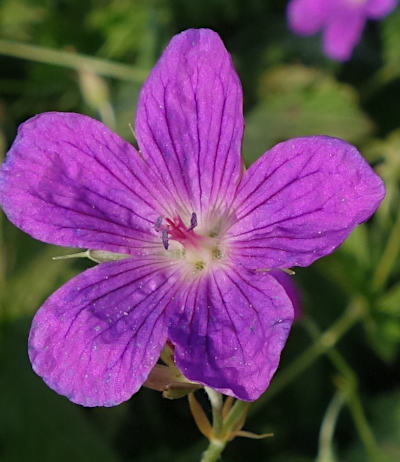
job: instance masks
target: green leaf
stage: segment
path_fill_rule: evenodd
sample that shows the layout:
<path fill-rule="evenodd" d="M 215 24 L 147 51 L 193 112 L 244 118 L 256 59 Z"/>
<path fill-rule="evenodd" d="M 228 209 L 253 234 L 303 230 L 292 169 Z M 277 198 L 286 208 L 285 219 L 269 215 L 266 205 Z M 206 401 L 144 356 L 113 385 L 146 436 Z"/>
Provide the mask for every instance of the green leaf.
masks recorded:
<path fill-rule="evenodd" d="M 261 81 L 260 92 L 261 103 L 250 112 L 246 119 L 246 129 L 244 143 L 244 152 L 247 162 L 253 161 L 261 154 L 279 141 L 298 136 L 322 134 L 344 138 L 349 141 L 356 142 L 369 134 L 372 128 L 372 123 L 360 109 L 357 94 L 352 87 L 338 82 L 331 76 L 319 70 L 299 65 L 290 65 L 277 67 L 265 74 Z"/>

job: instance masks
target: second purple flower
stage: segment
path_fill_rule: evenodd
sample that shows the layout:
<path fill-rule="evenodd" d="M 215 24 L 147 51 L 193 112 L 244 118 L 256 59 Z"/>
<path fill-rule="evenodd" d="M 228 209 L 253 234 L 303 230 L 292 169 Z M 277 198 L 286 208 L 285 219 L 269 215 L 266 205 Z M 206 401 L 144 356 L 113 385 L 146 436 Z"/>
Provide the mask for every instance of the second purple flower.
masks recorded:
<path fill-rule="evenodd" d="M 340 61 L 345 61 L 350 59 L 354 48 L 360 40 L 367 19 L 381 19 L 392 11 L 397 5 L 397 0 L 291 0 L 288 6 L 288 19 L 290 27 L 295 33 L 302 35 L 312 35 L 322 30 L 323 35 L 323 45 L 324 53 L 331 58 Z"/>

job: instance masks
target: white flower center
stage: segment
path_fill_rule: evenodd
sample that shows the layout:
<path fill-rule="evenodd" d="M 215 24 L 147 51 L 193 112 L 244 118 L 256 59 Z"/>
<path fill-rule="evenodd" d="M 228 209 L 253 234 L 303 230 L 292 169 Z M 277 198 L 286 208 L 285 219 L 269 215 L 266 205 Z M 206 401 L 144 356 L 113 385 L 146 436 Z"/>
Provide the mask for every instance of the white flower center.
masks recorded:
<path fill-rule="evenodd" d="M 227 246 L 223 242 L 221 234 L 221 226 L 215 226 L 197 228 L 197 215 L 193 213 L 190 220 L 190 225 L 186 226 L 180 216 L 172 218 L 159 218 L 155 226 L 156 230 L 161 232 L 162 241 L 165 251 L 167 257 L 175 259 L 182 264 L 185 273 L 195 276 L 218 265 L 225 264 L 228 251 Z"/>

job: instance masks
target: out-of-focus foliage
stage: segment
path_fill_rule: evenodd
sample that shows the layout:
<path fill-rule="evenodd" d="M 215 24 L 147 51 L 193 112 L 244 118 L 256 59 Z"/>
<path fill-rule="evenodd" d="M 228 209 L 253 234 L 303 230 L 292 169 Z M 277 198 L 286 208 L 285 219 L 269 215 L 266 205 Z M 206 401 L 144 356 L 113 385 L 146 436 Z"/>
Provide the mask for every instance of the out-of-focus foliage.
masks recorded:
<path fill-rule="evenodd" d="M 400 11 L 398 8 L 394 13 L 387 18 L 383 27 L 383 34 L 382 34 L 384 46 L 384 64 L 383 69 L 386 73 L 388 78 L 400 77 L 400 59 L 398 46 L 400 41 Z"/>
<path fill-rule="evenodd" d="M 368 406 L 370 413 L 370 419 L 372 427 L 383 450 L 378 462 L 392 462 L 400 460 L 400 395 L 398 392 L 392 394 L 388 393 L 383 396 L 378 396 L 375 401 L 370 402 Z M 343 462 L 365 462 L 365 455 L 359 443 L 352 447 L 343 458 Z"/>
<path fill-rule="evenodd" d="M 0 29 L 1 27 L 3 37 L 10 37 L 14 39 L 27 40 L 31 39 L 31 32 L 34 25 L 44 20 L 46 16 L 46 11 L 45 7 L 22 0 L 4 0 L 0 5 Z"/>
<path fill-rule="evenodd" d="M 332 75 L 317 69 L 300 65 L 285 65 L 276 67 L 260 76 L 259 102 L 255 108 L 248 113 L 244 149 L 247 159 L 253 160 L 261 154 L 254 149 L 259 146 L 269 147 L 279 141 L 294 137 L 311 135 L 316 133 L 339 137 L 355 143 L 369 134 L 372 128 L 372 124 L 364 113 L 360 110 L 356 91 L 350 86 L 336 81 Z"/>
<path fill-rule="evenodd" d="M 294 326 L 278 372 L 270 390 L 281 381 L 290 365 L 319 342 L 306 327 L 314 324 L 325 332 L 352 306 L 363 306 L 363 314 L 349 333 L 340 334 L 336 349 L 327 351 L 273 395 L 254 407 L 245 429 L 262 433 L 274 432 L 274 438 L 258 441 L 238 439 L 228 446 L 222 460 L 236 462 L 246 460 L 284 462 L 310 462 L 322 454 L 319 433 L 343 381 L 351 385 L 351 401 L 347 395 L 337 415 L 328 448 L 337 461 L 366 462 L 376 439 L 378 446 L 372 462 L 400 460 L 399 408 L 400 398 L 400 64 L 400 7 L 379 24 L 369 24 L 351 61 L 343 65 L 328 60 L 320 52 L 320 37 L 301 38 L 289 33 L 285 18 L 286 1 L 246 0 L 204 0 L 200 2 L 180 0 L 0 0 L 0 157 L 14 139 L 18 124 L 35 113 L 52 110 L 81 112 L 100 119 L 134 144 L 132 127 L 141 78 L 122 78 L 96 74 L 89 65 L 73 68 L 41 63 L 27 52 L 24 60 L 6 52 L 8 41 L 41 46 L 44 53 L 49 49 L 85 54 L 108 61 L 117 61 L 139 70 L 149 70 L 172 35 L 188 27 L 211 27 L 218 31 L 229 49 L 244 85 L 246 127 L 244 154 L 247 165 L 281 139 L 312 134 L 336 135 L 356 144 L 386 182 L 387 196 L 375 218 L 358 228 L 337 252 L 306 269 L 296 269 L 296 280 L 301 288 L 306 319 Z M 68 260 L 52 261 L 52 257 L 70 252 L 38 243 L 14 228 L 0 214 L 0 461 L 9 462 L 69 460 L 86 461 L 195 462 L 207 444 L 196 430 L 184 399 L 170 402 L 151 390 L 141 390 L 130 402 L 113 409 L 82 409 L 54 393 L 31 371 L 25 350 L 31 317 L 47 296 L 69 278 L 89 265 L 85 261 Z"/>

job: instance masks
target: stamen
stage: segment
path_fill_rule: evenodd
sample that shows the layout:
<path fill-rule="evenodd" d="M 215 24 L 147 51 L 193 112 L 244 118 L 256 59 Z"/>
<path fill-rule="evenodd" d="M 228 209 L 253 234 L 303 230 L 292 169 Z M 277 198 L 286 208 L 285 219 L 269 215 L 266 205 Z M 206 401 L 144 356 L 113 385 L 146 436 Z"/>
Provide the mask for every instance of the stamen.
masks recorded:
<path fill-rule="evenodd" d="M 169 230 L 166 229 L 162 230 L 162 242 L 165 249 L 166 250 L 168 250 L 169 245 L 168 238 L 168 231 Z"/>
<path fill-rule="evenodd" d="M 269 272 L 273 270 L 278 270 L 283 272 L 291 276 L 295 275 L 296 274 L 295 271 L 294 271 L 289 268 L 258 268 L 254 270 L 257 272 Z"/>
<path fill-rule="evenodd" d="M 190 223 L 190 227 L 186 230 L 189 231 L 193 230 L 196 227 L 198 223 L 197 220 L 197 216 L 195 212 L 192 212 Z"/>
<path fill-rule="evenodd" d="M 157 232 L 160 231 L 162 222 L 162 218 L 163 217 L 159 216 L 156 221 L 154 225 L 154 228 Z"/>

